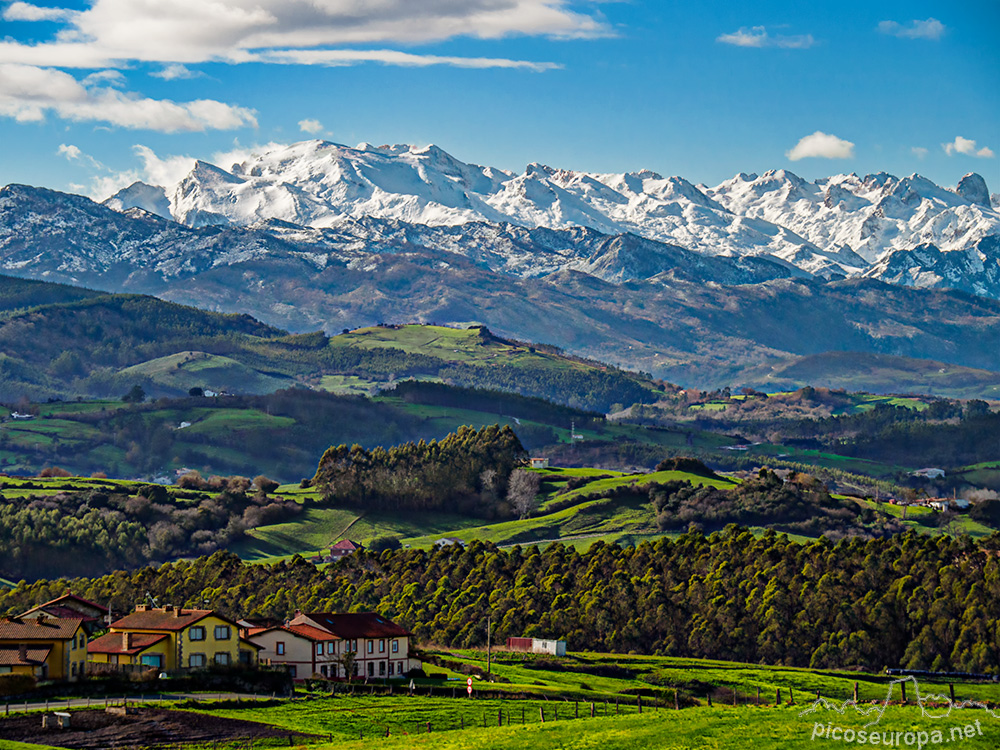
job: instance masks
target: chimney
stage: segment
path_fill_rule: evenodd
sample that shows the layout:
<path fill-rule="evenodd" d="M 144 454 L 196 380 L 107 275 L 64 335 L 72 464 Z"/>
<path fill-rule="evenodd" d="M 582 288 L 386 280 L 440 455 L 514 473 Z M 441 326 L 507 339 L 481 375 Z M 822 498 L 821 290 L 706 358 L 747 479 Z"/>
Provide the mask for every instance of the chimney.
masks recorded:
<path fill-rule="evenodd" d="M 145 604 L 138 604 L 140 605 L 136 605 L 135 610 L 137 612 L 144 612 L 148 610 L 148 606 Z"/>
<path fill-rule="evenodd" d="M 174 611 L 175 618 L 176 617 L 181 617 L 183 613 L 183 611 L 182 607 L 177 607 Z"/>
<path fill-rule="evenodd" d="M 163 611 L 166 612 L 170 612 L 173 610 L 173 606 L 170 604 L 168 604 L 163 607 Z"/>
<path fill-rule="evenodd" d="M 27 644 L 19 644 L 18 649 L 18 653 L 19 661 L 23 662 L 27 661 Z"/>
<path fill-rule="evenodd" d="M 126 632 L 122 632 L 122 651 L 129 651 L 132 647 L 132 633 Z"/>

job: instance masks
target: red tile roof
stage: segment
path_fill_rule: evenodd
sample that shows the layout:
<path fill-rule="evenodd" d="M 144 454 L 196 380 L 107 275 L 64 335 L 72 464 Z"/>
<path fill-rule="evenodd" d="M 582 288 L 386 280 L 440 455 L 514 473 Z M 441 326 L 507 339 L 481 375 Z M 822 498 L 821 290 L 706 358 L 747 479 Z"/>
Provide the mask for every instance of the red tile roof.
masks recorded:
<path fill-rule="evenodd" d="M 236 627 L 236 623 L 212 610 L 180 609 L 180 615 L 177 609 L 156 608 L 135 611 L 111 624 L 110 628 L 114 630 L 130 630 L 179 631 L 209 616 L 214 616 Z"/>
<path fill-rule="evenodd" d="M 23 613 L 22 616 L 42 609 L 57 608 L 70 612 L 74 612 L 83 616 L 87 616 L 72 607 L 70 603 L 78 603 L 90 608 L 96 609 L 102 616 L 106 616 L 109 610 L 105 607 L 101 605 L 78 596 L 70 592 L 66 594 L 32 608 Z"/>
<path fill-rule="evenodd" d="M 51 648 L 29 648 L 22 650 L 16 647 L 0 647 L 0 666 L 38 666 L 44 664 L 49 655 Z"/>
<path fill-rule="evenodd" d="M 403 637 L 411 635 L 407 630 L 376 613 L 308 613 L 300 615 L 292 621 L 293 625 L 301 623 L 307 618 L 329 632 L 345 639 L 393 637 Z"/>
<path fill-rule="evenodd" d="M 0 620 L 0 640 L 36 641 L 41 640 L 67 640 L 73 638 L 77 631 L 82 625 L 82 619 L 53 618 L 31 619 L 22 620 L 14 618 Z"/>
<path fill-rule="evenodd" d="M 135 655 L 170 637 L 166 634 L 129 633 L 130 639 L 128 648 L 125 647 L 125 641 L 122 633 L 108 633 L 90 642 L 87 647 L 88 653 L 118 654 Z"/>
<path fill-rule="evenodd" d="M 313 641 L 326 641 L 338 639 L 338 636 L 324 630 L 305 624 L 290 624 L 282 629 L 293 632 Z"/>
<path fill-rule="evenodd" d="M 348 539 L 344 539 L 337 542 L 330 547 L 331 551 L 335 550 L 356 551 L 364 547 Z"/>

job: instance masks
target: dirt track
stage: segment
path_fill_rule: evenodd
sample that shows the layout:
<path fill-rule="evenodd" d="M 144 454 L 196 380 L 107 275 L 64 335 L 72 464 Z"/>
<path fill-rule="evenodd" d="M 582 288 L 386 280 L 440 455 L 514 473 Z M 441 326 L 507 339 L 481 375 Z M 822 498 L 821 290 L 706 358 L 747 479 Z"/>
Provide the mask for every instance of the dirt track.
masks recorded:
<path fill-rule="evenodd" d="M 301 738 L 309 736 L 283 730 L 261 723 L 203 715 L 189 712 L 146 708 L 139 708 L 137 713 L 126 716 L 110 715 L 101 710 L 72 711 L 71 729 L 41 728 L 41 713 L 0 719 L 0 739 L 42 744 L 61 748 L 103 750 L 161 747 L 186 743 L 295 736 Z"/>

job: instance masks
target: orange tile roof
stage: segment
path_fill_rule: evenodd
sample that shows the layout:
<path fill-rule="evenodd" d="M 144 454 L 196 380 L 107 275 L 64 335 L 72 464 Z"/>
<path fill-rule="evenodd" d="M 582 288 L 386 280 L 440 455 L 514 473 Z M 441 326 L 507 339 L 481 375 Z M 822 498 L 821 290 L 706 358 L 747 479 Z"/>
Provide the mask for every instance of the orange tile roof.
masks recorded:
<path fill-rule="evenodd" d="M 88 643 L 87 653 L 120 654 L 135 655 L 164 640 L 169 638 L 169 634 L 151 634 L 139 633 L 131 634 L 130 647 L 126 649 L 122 633 L 108 633 Z"/>
<path fill-rule="evenodd" d="M 235 628 L 236 624 L 226 617 L 212 610 L 181 609 L 179 615 L 177 609 L 156 608 L 136 611 L 116 621 L 109 626 L 113 630 L 152 630 L 179 631 L 209 616 L 214 616 L 230 624 Z"/>
<path fill-rule="evenodd" d="M 45 640 L 67 640 L 73 637 L 82 625 L 83 620 L 75 618 L 50 618 L 21 620 L 16 618 L 0 619 L 0 640 L 15 640 L 22 641 Z"/>
<path fill-rule="evenodd" d="M 28 648 L 23 651 L 16 647 L 0 647 L 0 666 L 38 666 L 45 663 L 51 651 L 51 648 Z"/>

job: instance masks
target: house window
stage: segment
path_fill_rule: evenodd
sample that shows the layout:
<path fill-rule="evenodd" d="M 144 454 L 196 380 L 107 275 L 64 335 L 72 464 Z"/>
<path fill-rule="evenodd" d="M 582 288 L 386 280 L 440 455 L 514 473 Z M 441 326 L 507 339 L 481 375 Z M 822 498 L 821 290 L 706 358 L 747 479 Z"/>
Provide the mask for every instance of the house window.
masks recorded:
<path fill-rule="evenodd" d="M 160 668 L 163 666 L 163 654 L 150 654 L 148 655 L 142 655 L 140 659 L 140 663 L 145 666 Z"/>
<path fill-rule="evenodd" d="M 351 641 L 351 643 L 350 650 L 357 654 L 358 651 L 358 643 L 356 639 L 355 639 Z"/>
<path fill-rule="evenodd" d="M 393 676 L 394 674 L 394 666 L 393 662 L 389 662 L 388 665 L 388 672 L 389 676 Z"/>
<path fill-rule="evenodd" d="M 71 663 L 71 676 L 76 676 L 77 672 L 77 664 L 78 663 L 75 662 Z"/>
<path fill-rule="evenodd" d="M 317 643 L 316 646 L 316 655 L 318 656 L 322 656 L 323 654 L 323 644 L 321 643 Z"/>
<path fill-rule="evenodd" d="M 205 640 L 206 636 L 206 629 L 202 626 L 194 626 L 189 629 L 189 639 L 192 641 L 201 641 Z"/>
<path fill-rule="evenodd" d="M 374 677 L 374 666 L 375 666 L 373 662 L 368 662 L 367 667 L 368 676 L 370 677 Z"/>
<path fill-rule="evenodd" d="M 394 653 L 398 653 L 399 649 L 399 644 L 398 640 L 393 640 L 392 643 L 392 652 Z"/>
<path fill-rule="evenodd" d="M 385 639 L 380 639 L 379 644 L 379 653 L 385 653 L 385 649 L 386 645 Z"/>
<path fill-rule="evenodd" d="M 276 643 L 276 655 L 285 655 L 285 643 L 280 641 Z"/>
<path fill-rule="evenodd" d="M 0 666 L 0 674 L 7 674 L 12 673 L 12 667 L 10 666 Z"/>
<path fill-rule="evenodd" d="M 403 665 L 403 661 L 399 661 L 398 664 L 398 674 L 402 675 L 404 672 Z"/>
<path fill-rule="evenodd" d="M 222 625 L 220 626 L 216 626 L 214 630 L 215 640 L 229 640 L 231 636 L 230 627 L 226 625 Z"/>
<path fill-rule="evenodd" d="M 297 677 L 297 667 L 293 665 L 288 666 L 289 675 L 293 678 L 293 679 Z"/>
<path fill-rule="evenodd" d="M 371 654 L 374 653 L 374 641 L 372 640 L 368 640 L 367 643 L 367 653 Z"/>
<path fill-rule="evenodd" d="M 189 655 L 189 667 L 194 668 L 204 667 L 206 663 L 206 659 L 205 654 L 201 653 L 193 653 Z"/>
<path fill-rule="evenodd" d="M 327 654 L 334 654 L 335 652 L 335 643 L 331 641 L 327 643 Z"/>
<path fill-rule="evenodd" d="M 216 664 L 221 665 L 230 665 L 230 654 L 227 652 L 217 652 L 214 656 L 214 660 Z"/>
<path fill-rule="evenodd" d="M 356 661 L 353 665 L 352 669 L 352 673 L 354 677 L 355 677 L 359 676 L 359 665 Z"/>
<path fill-rule="evenodd" d="M 383 676 L 383 678 L 386 674 L 386 662 L 384 661 L 380 661 L 379 664 L 379 676 Z"/>

